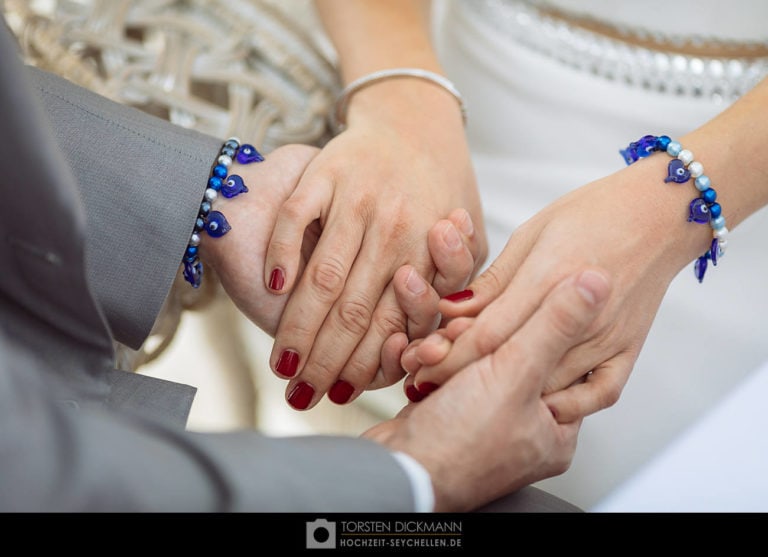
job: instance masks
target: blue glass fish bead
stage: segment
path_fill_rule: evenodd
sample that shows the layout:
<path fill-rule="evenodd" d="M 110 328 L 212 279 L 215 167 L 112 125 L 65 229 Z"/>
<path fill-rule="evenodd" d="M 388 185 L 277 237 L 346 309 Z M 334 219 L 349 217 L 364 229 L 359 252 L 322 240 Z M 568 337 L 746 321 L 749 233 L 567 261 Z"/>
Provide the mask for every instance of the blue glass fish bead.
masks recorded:
<path fill-rule="evenodd" d="M 194 288 L 198 288 L 202 282 L 203 270 L 202 264 L 198 259 L 194 262 L 185 262 L 183 274 L 185 280 L 191 284 Z"/>
<path fill-rule="evenodd" d="M 669 162 L 668 169 L 668 175 L 665 179 L 665 182 L 686 183 L 690 178 L 690 171 L 685 166 L 683 162 L 678 159 L 674 159 Z"/>
<path fill-rule="evenodd" d="M 624 160 L 627 165 L 629 165 L 637 161 L 639 157 L 638 156 L 637 151 L 635 147 L 636 143 L 631 143 L 627 148 L 619 151 Z"/>
<path fill-rule="evenodd" d="M 646 157 L 656 150 L 657 140 L 656 136 L 650 135 L 646 135 L 636 142 L 636 152 L 639 157 Z"/>
<path fill-rule="evenodd" d="M 236 157 L 238 163 L 243 164 L 247 164 L 255 162 L 262 162 L 264 158 L 256 149 L 253 145 L 245 144 L 240 147 Z"/>
<path fill-rule="evenodd" d="M 248 189 L 243 180 L 239 175 L 230 175 L 224 182 L 221 189 L 221 194 L 226 198 L 231 198 L 243 193 L 248 192 Z"/>
<path fill-rule="evenodd" d="M 694 272 L 697 279 L 700 283 L 702 282 L 707 269 L 707 261 L 708 259 L 707 254 L 699 257 L 696 261 L 694 265 Z"/>
<path fill-rule="evenodd" d="M 219 211 L 212 211 L 209 215 L 206 224 L 206 230 L 211 237 L 217 238 L 223 236 L 232 229 L 225 216 Z"/>
<path fill-rule="evenodd" d="M 720 253 L 719 241 L 718 238 L 714 238 L 711 243 L 709 254 L 711 260 L 713 265 L 716 267 Z"/>
<path fill-rule="evenodd" d="M 706 201 L 700 198 L 696 198 L 689 204 L 689 213 L 688 222 L 693 222 L 703 224 L 709 223 L 711 216 L 708 205 L 707 205 Z"/>

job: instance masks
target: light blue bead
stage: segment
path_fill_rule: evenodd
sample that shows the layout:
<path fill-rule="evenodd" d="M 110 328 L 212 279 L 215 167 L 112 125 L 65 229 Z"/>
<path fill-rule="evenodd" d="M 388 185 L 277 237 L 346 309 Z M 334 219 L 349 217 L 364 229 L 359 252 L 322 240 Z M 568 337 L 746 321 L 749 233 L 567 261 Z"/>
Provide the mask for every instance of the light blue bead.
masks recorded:
<path fill-rule="evenodd" d="M 667 146 L 666 152 L 671 156 L 677 157 L 682 150 L 682 147 L 680 143 L 676 141 L 671 141 Z"/>
<path fill-rule="evenodd" d="M 710 221 L 711 226 L 713 230 L 718 230 L 722 229 L 725 225 L 726 224 L 725 219 L 723 216 L 718 216 L 720 217 L 715 218 Z"/>
<path fill-rule="evenodd" d="M 705 175 L 701 175 L 695 179 L 695 185 L 698 190 L 702 192 L 710 188 L 711 184 L 710 178 Z"/>

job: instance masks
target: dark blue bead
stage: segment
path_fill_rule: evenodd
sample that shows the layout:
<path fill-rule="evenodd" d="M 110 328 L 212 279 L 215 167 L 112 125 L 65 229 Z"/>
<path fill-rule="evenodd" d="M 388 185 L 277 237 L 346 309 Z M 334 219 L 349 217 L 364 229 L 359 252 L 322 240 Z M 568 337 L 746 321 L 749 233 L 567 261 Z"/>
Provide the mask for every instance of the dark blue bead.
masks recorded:
<path fill-rule="evenodd" d="M 665 179 L 665 182 L 686 183 L 690 178 L 690 171 L 687 169 L 682 161 L 678 159 L 674 159 L 669 162 L 668 169 L 668 175 Z"/>
<path fill-rule="evenodd" d="M 697 279 L 700 283 L 702 282 L 707 269 L 707 256 L 700 256 L 696 261 L 694 267 L 694 272 Z"/>
<path fill-rule="evenodd" d="M 693 222 L 702 224 L 709 223 L 711 217 L 707 203 L 702 198 L 696 198 L 689 204 L 689 213 L 688 222 Z"/>
<path fill-rule="evenodd" d="M 236 157 L 237 162 L 241 164 L 247 164 L 255 162 L 261 162 L 264 160 L 263 156 L 259 153 L 253 145 L 247 144 L 243 144 L 239 150 Z"/>
<path fill-rule="evenodd" d="M 671 141 L 671 138 L 665 135 L 664 135 L 657 137 L 657 146 L 658 150 L 665 151 L 666 151 L 667 147 Z"/>
<path fill-rule="evenodd" d="M 188 246 L 186 250 L 186 255 L 189 256 L 196 256 L 198 252 L 198 247 L 196 246 Z"/>
<path fill-rule="evenodd" d="M 248 188 L 246 187 L 242 178 L 238 175 L 230 175 L 223 184 L 221 191 L 222 195 L 226 198 L 231 198 L 243 193 L 248 192 Z"/>
<path fill-rule="evenodd" d="M 700 193 L 701 198 L 705 200 L 708 204 L 713 204 L 717 197 L 717 194 L 715 190 L 711 188 L 709 188 Z"/>
<path fill-rule="evenodd" d="M 711 215 L 713 219 L 718 218 L 722 213 L 722 209 L 720 204 L 716 203 L 712 203 L 709 208 L 710 212 Z"/>
<path fill-rule="evenodd" d="M 199 261 L 195 262 L 184 262 L 184 268 L 183 275 L 186 281 L 190 283 L 194 288 L 198 288 L 201 284 L 203 273 L 203 268 L 201 263 Z"/>
<path fill-rule="evenodd" d="M 210 236 L 217 238 L 223 236 L 232 229 L 225 216 L 220 211 L 212 211 L 209 216 L 206 223 L 206 230 Z"/>
<path fill-rule="evenodd" d="M 223 179 L 217 176 L 212 176 L 208 181 L 208 187 L 215 190 L 215 191 L 219 191 L 223 184 Z"/>
<path fill-rule="evenodd" d="M 212 172 L 212 176 L 218 177 L 222 179 L 226 177 L 228 172 L 228 168 L 223 165 L 217 165 L 213 168 Z"/>

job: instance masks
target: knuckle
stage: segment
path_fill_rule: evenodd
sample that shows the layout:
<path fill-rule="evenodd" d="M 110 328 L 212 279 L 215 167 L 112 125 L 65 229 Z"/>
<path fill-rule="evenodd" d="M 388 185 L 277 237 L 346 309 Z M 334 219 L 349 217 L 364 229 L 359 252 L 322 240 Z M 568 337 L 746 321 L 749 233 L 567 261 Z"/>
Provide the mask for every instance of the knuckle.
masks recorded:
<path fill-rule="evenodd" d="M 324 390 L 338 377 L 342 370 L 341 365 L 334 361 L 331 352 L 324 352 L 324 354 L 308 362 L 302 376 L 309 378 L 311 375 L 312 383 L 319 389 Z"/>
<path fill-rule="evenodd" d="M 492 293 L 497 293 L 503 291 L 506 286 L 506 281 L 505 281 L 501 271 L 495 263 L 492 264 L 483 272 L 478 280 L 483 290 L 488 290 Z"/>
<path fill-rule="evenodd" d="M 318 294 L 323 301 L 330 302 L 335 301 L 342 291 L 346 278 L 346 269 L 343 263 L 339 260 L 333 257 L 326 257 L 314 265 L 307 271 L 311 286 Z"/>
<path fill-rule="evenodd" d="M 493 352 L 497 349 L 507 340 L 500 330 L 494 328 L 488 329 L 484 327 L 473 338 L 473 344 L 478 354 L 484 355 Z M 516 354 L 525 352 L 525 346 L 517 346 L 521 344 L 514 335 L 508 341 L 513 345 L 511 352 Z M 522 347 L 522 350 L 517 349 Z"/>
<path fill-rule="evenodd" d="M 299 196 L 288 198 L 285 202 L 284 202 L 279 211 L 279 220 L 299 221 L 303 218 L 305 203 Z"/>
<path fill-rule="evenodd" d="M 344 369 L 345 375 L 361 386 L 368 386 L 375 376 L 378 370 L 378 362 L 368 361 L 364 361 L 359 358 L 354 358 L 354 357 L 347 362 Z"/>
<path fill-rule="evenodd" d="M 610 407 L 617 403 L 620 397 L 622 390 L 621 385 L 616 381 L 609 381 L 604 384 L 599 394 L 598 401 L 602 410 Z"/>
<path fill-rule="evenodd" d="M 571 308 L 562 304 L 552 304 L 551 309 L 550 318 L 553 329 L 563 337 L 569 339 L 577 337 L 581 332 L 584 326 L 584 319 Z"/>
<path fill-rule="evenodd" d="M 372 310 L 367 302 L 360 298 L 351 298 L 345 300 L 339 305 L 338 314 L 339 319 L 343 327 L 351 334 L 357 336 L 362 336 L 369 328 L 372 317 Z"/>
<path fill-rule="evenodd" d="M 375 315 L 374 324 L 377 332 L 383 339 L 396 332 L 406 332 L 407 323 L 405 314 L 398 307 L 383 307 L 378 310 Z"/>

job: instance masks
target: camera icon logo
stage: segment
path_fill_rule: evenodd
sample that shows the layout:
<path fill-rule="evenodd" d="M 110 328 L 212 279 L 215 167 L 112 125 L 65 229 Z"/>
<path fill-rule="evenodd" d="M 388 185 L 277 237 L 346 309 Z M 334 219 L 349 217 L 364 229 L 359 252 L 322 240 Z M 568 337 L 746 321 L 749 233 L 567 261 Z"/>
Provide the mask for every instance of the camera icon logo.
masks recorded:
<path fill-rule="evenodd" d="M 328 521 L 325 519 L 318 519 L 314 521 L 306 523 L 306 547 L 309 549 L 336 549 L 336 523 Z"/>

